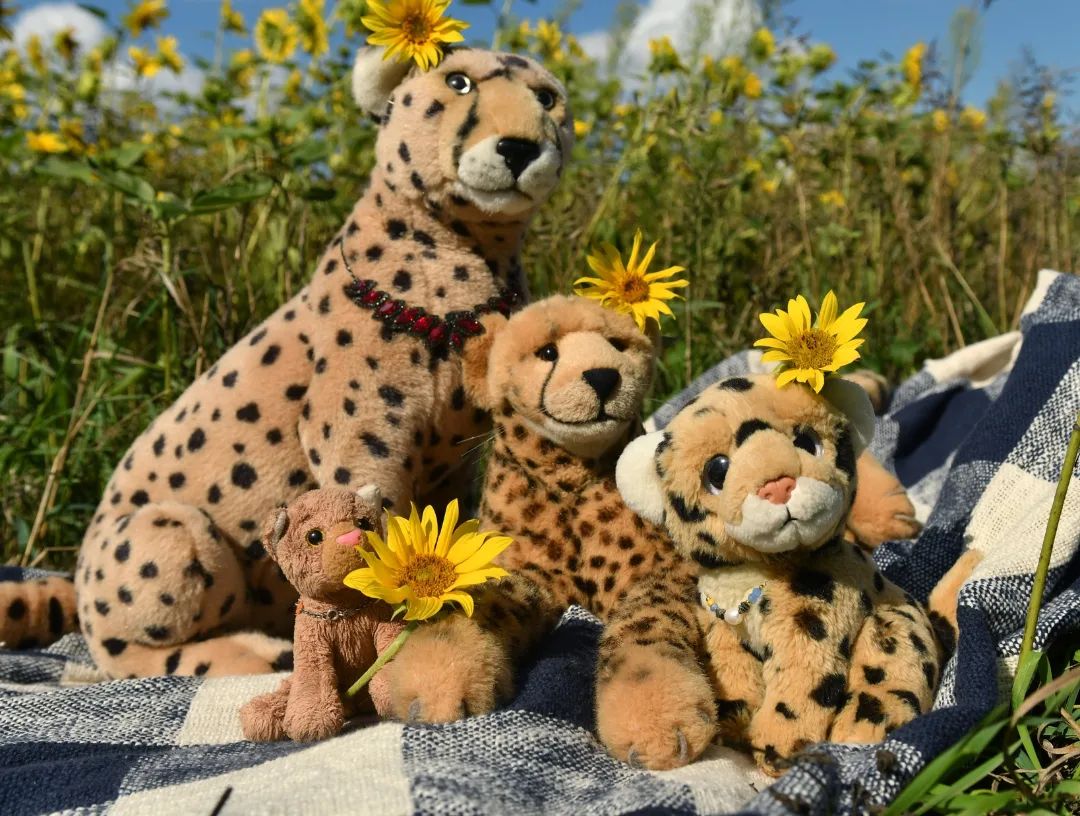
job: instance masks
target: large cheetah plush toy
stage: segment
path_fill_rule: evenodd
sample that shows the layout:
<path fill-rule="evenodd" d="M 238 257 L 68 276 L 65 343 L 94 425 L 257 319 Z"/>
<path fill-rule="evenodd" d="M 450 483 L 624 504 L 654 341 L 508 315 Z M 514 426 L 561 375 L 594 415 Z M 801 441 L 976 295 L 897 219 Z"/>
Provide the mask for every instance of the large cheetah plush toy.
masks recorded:
<path fill-rule="evenodd" d="M 626 506 L 615 485 L 615 462 L 628 441 L 640 430 L 640 411 L 654 371 L 654 346 L 630 319 L 582 298 L 555 296 L 532 305 L 507 320 L 497 315 L 484 319 L 488 332 L 465 345 L 465 386 L 472 400 L 494 412 L 495 432 L 484 483 L 480 523 L 486 528 L 497 529 L 516 539 L 500 560 L 513 577 L 481 589 L 473 618 L 455 616 L 417 631 L 387 669 L 393 711 L 398 717 L 437 722 L 487 712 L 512 692 L 514 669 L 538 638 L 552 629 L 567 606 L 578 604 L 605 620 L 622 608 L 626 591 L 649 576 L 678 585 L 675 575 L 695 575 L 703 550 L 694 550 L 688 562 L 676 554 L 663 529 Z M 867 496 L 864 513 L 852 523 L 873 541 L 909 534 L 910 503 L 895 479 L 868 455 L 859 462 L 881 492 Z"/>
<path fill-rule="evenodd" d="M 670 767 L 694 758 L 718 733 L 732 744 L 748 746 L 764 769 L 776 774 L 800 748 L 819 741 L 874 742 L 929 708 L 954 637 L 956 591 L 975 563 L 966 555 L 931 594 L 930 611 L 881 575 L 863 548 L 842 536 L 856 485 L 856 459 L 874 421 L 863 391 L 843 381 L 830 382 L 831 401 L 800 384 L 779 389 L 771 376 L 727 379 L 708 389 L 677 415 L 665 431 L 637 438 L 620 457 L 616 480 L 626 502 L 650 522 L 664 526 L 678 550 L 704 567 L 694 581 L 675 589 L 669 577 L 655 575 L 636 584 L 611 615 L 601 645 L 597 703 L 599 737 L 616 756 L 652 767 Z"/>
<path fill-rule="evenodd" d="M 491 419 L 465 399 L 458 350 L 463 340 L 481 330 L 475 318 L 487 312 L 508 311 L 511 300 L 527 297 L 518 258 L 527 222 L 556 186 L 572 144 L 573 128 L 565 91 L 552 75 L 531 59 L 481 50 L 455 49 L 436 68 L 423 73 L 369 50 L 359 56 L 353 76 L 356 101 L 380 123 L 370 184 L 303 290 L 222 357 L 136 440 L 111 479 L 84 540 L 75 578 L 80 623 L 97 664 L 110 675 L 266 673 L 279 665 L 292 624 L 295 593 L 266 554 L 256 529 L 274 507 L 313 487 L 378 485 L 389 504 L 400 508 L 470 481 L 461 476 L 463 440 L 488 431 Z M 36 587 L 7 586 L 0 597 L 3 610 Z"/>

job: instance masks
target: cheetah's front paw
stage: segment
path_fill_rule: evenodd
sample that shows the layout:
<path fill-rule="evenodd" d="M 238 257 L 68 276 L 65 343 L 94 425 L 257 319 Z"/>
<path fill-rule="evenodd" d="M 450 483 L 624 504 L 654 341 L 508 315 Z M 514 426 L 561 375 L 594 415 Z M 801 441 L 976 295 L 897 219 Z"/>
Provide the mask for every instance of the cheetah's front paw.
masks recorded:
<path fill-rule="evenodd" d="M 787 769 L 793 756 L 812 744 L 826 739 L 828 723 L 809 711 L 797 712 L 786 706 L 766 703 L 753 716 L 748 731 L 748 735 L 755 759 L 763 771 L 774 776 L 779 776 Z"/>
<path fill-rule="evenodd" d="M 512 692 L 511 660 L 503 643 L 491 633 L 485 631 L 472 619 L 454 615 L 432 625 L 422 627 L 413 633 L 393 660 L 383 670 L 390 696 L 392 716 L 401 720 L 432 723 L 449 722 L 490 712 Z"/>
<path fill-rule="evenodd" d="M 653 769 L 668 769 L 685 765 L 701 754 L 713 739 L 717 729 L 712 688 L 701 670 L 662 657 L 644 648 L 625 655 L 619 669 L 611 679 L 600 683 L 597 695 L 597 726 L 600 739 L 612 755 L 631 764 Z"/>

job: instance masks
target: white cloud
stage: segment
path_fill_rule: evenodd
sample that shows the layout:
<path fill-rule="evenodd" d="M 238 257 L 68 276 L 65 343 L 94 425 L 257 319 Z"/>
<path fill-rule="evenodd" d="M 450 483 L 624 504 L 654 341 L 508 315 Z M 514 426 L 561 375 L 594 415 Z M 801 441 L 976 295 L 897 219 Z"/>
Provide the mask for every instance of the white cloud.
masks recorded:
<path fill-rule="evenodd" d="M 107 34 L 105 24 L 97 17 L 74 3 L 44 3 L 22 12 L 16 19 L 12 28 L 13 39 L 17 47 L 25 51 L 26 42 L 32 35 L 38 35 L 46 48 L 50 49 L 55 35 L 68 28 L 73 29 L 73 35 L 78 44 L 81 53 L 85 53 L 101 42 Z"/>
<path fill-rule="evenodd" d="M 38 35 L 47 53 L 51 52 L 54 36 L 67 28 L 73 29 L 73 35 L 79 46 L 79 53 L 83 55 L 102 42 L 109 35 L 103 20 L 72 3 L 41 3 L 23 12 L 16 18 L 12 30 L 15 45 L 24 52 L 30 36 Z M 185 58 L 185 65 L 179 75 L 164 67 L 152 78 L 138 79 L 125 48 L 104 68 L 102 82 L 105 99 L 112 92 L 139 91 L 152 98 L 167 112 L 173 105 L 159 98 L 164 93 L 177 93 L 183 91 L 195 96 L 200 92 L 204 81 L 203 71 L 193 65 Z M 62 69 L 58 62 L 53 66 Z"/>
<path fill-rule="evenodd" d="M 761 24 L 761 13 L 755 0 L 649 0 L 637 18 L 617 63 L 618 73 L 629 80 L 644 75 L 650 59 L 649 41 L 666 35 L 681 54 L 686 55 L 696 46 L 700 46 L 702 55 L 720 56 L 741 50 L 754 30 Z M 606 60 L 611 46 L 610 36 L 604 30 L 585 34 L 579 38 L 586 53 L 601 61 Z M 706 31 L 699 30 L 703 14 L 709 25 Z"/>

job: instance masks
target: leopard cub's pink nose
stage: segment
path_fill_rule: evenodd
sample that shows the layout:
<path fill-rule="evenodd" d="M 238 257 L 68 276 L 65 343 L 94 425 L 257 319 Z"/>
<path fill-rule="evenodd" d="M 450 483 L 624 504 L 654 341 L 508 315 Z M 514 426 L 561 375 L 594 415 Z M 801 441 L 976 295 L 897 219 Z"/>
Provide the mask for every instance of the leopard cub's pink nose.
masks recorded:
<path fill-rule="evenodd" d="M 788 475 L 768 482 L 758 490 L 757 495 L 761 498 L 766 500 L 774 504 L 786 504 L 790 498 L 796 485 L 796 480 Z"/>
<path fill-rule="evenodd" d="M 361 529 L 357 528 L 336 538 L 336 543 L 346 546 L 354 547 L 359 544 L 362 533 Z"/>

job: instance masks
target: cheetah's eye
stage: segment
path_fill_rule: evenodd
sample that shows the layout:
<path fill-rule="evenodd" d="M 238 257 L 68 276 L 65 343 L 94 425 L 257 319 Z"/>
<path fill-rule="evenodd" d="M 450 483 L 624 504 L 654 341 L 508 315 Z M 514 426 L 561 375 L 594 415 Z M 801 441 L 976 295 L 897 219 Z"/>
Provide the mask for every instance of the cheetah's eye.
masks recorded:
<path fill-rule="evenodd" d="M 551 110 L 555 105 L 557 101 L 557 97 L 555 93 L 549 89 L 544 88 L 536 91 L 535 93 L 538 100 L 545 110 Z"/>
<path fill-rule="evenodd" d="M 628 347 L 627 342 L 619 338 L 608 338 L 608 342 L 618 351 L 621 352 L 625 351 Z"/>
<path fill-rule="evenodd" d="M 797 430 L 794 439 L 794 445 L 798 448 L 803 450 L 814 456 L 821 456 L 824 450 L 820 436 L 811 428 L 802 427 Z"/>
<path fill-rule="evenodd" d="M 542 360 L 550 362 L 553 362 L 557 360 L 559 355 L 556 345 L 550 343 L 537 350 L 536 356 Z"/>
<path fill-rule="evenodd" d="M 305 537 L 308 543 L 312 545 L 318 545 L 322 543 L 324 539 L 324 535 L 322 531 L 317 529 L 309 530 Z"/>
<path fill-rule="evenodd" d="M 472 90 L 473 86 L 472 80 L 466 75 L 459 72 L 447 74 L 446 80 L 446 84 L 457 93 L 460 95 L 466 95 Z"/>
<path fill-rule="evenodd" d="M 729 457 L 722 455 L 713 456 L 706 464 L 703 473 L 703 483 L 706 488 L 711 494 L 716 495 L 721 494 L 730 464 Z"/>
<path fill-rule="evenodd" d="M 354 522 L 357 528 L 367 531 L 373 531 L 374 529 L 372 522 L 365 518 L 358 518 L 354 520 Z"/>

